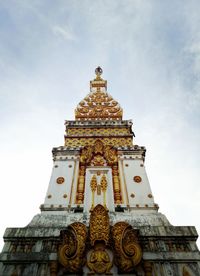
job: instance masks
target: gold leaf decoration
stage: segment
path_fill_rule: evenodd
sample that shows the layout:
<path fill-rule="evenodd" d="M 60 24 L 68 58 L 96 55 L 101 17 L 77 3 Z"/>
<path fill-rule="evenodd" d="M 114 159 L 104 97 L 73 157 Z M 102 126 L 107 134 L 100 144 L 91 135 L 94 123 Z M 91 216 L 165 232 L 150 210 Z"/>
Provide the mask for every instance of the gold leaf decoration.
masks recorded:
<path fill-rule="evenodd" d="M 108 93 L 103 91 L 98 90 L 94 92 L 92 92 L 89 94 L 80 102 L 75 111 L 75 119 L 78 120 L 85 120 L 90 119 L 88 120 L 96 119 L 103 120 L 107 119 L 114 120 L 122 120 L 122 117 L 123 111 L 118 102 L 113 99 Z"/>

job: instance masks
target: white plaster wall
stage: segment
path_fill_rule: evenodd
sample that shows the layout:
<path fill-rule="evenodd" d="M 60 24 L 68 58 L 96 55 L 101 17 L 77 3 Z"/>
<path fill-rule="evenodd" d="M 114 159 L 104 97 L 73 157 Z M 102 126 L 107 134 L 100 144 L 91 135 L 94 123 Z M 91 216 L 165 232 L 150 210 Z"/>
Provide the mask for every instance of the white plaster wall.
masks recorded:
<path fill-rule="evenodd" d="M 91 208 L 92 202 L 92 193 L 90 185 L 90 181 L 91 181 L 93 175 L 96 174 L 97 178 L 97 183 L 100 184 L 101 178 L 103 174 L 105 174 L 107 179 L 108 184 L 106 192 L 106 205 L 109 210 L 110 211 L 114 211 L 114 196 L 113 191 L 112 176 L 112 172 L 110 167 L 96 167 L 94 168 L 88 168 L 86 169 L 85 186 L 85 190 L 84 211 L 89 212 Z M 97 195 L 97 190 L 95 193 L 94 204 L 95 207 L 98 204 L 102 204 L 102 206 L 104 202 L 103 199 L 103 192 L 101 192 L 101 195 Z M 102 173 L 99 175 L 97 175 L 97 171 L 101 171 Z"/>
<path fill-rule="evenodd" d="M 62 207 L 67 207 L 69 204 L 72 182 L 74 179 L 74 172 L 75 160 L 69 159 L 70 160 L 56 161 L 55 160 L 54 165 L 52 170 L 52 174 L 50 180 L 49 185 L 45 199 L 44 206 L 45 207 L 50 207 L 50 205 L 54 205 L 54 207 L 59 207 L 59 205 L 62 205 Z M 58 177 L 62 177 L 65 179 L 64 183 L 58 185 L 56 181 Z M 66 193 L 67 197 L 65 198 L 63 197 Z M 47 196 L 51 196 L 50 198 Z"/>
<path fill-rule="evenodd" d="M 146 204 L 150 207 L 154 207 L 154 201 L 153 197 L 149 199 L 148 195 L 151 194 L 152 196 L 152 193 L 143 162 L 142 160 L 138 159 L 124 159 L 122 163 L 123 163 L 123 167 L 125 179 L 125 183 L 127 187 L 128 196 L 130 207 L 136 207 L 136 205 L 139 205 L 139 207 L 145 207 Z M 133 180 L 134 176 L 139 176 L 143 179 L 142 180 L 139 184 Z M 135 197 L 131 197 L 131 193 L 135 195 Z"/>

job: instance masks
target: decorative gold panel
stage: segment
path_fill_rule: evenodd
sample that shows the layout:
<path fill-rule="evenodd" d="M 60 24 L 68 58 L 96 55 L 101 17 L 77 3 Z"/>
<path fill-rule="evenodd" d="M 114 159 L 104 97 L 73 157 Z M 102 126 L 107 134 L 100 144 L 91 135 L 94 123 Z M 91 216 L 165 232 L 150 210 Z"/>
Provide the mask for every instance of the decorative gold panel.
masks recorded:
<path fill-rule="evenodd" d="M 98 88 L 96 91 L 89 94 L 80 102 L 75 111 L 75 119 L 83 120 L 88 119 L 120 119 L 121 121 L 123 112 L 118 102 L 113 99 L 108 93 L 99 90 Z"/>
<path fill-rule="evenodd" d="M 65 146 L 70 147 L 83 147 L 87 146 L 94 145 L 97 140 L 99 140 L 99 138 L 72 138 L 66 137 L 65 140 Z M 112 137 L 110 138 L 101 138 L 101 142 L 102 141 L 104 145 L 109 145 L 117 147 L 129 146 L 133 146 L 132 138 L 130 137 L 120 138 L 122 137 L 118 137 L 114 138 Z"/>
<path fill-rule="evenodd" d="M 70 128 L 72 129 L 67 129 L 67 135 L 71 136 L 84 136 L 101 135 L 105 136 L 109 135 L 111 136 L 114 135 L 126 135 L 130 134 L 130 130 L 127 128 Z"/>
<path fill-rule="evenodd" d="M 109 239 L 109 231 L 110 233 L 109 219 L 108 212 L 102 205 L 98 204 L 93 210 L 91 213 L 90 220 L 90 227 L 89 225 L 90 233 L 90 241 L 92 246 L 94 246 L 95 242 L 98 241 L 104 241 L 104 242 L 107 246 Z"/>
<path fill-rule="evenodd" d="M 90 165 L 95 166 L 103 166 L 105 165 L 112 166 L 113 184 L 113 185 L 115 204 L 119 204 L 122 203 L 121 188 L 120 180 L 119 176 L 118 167 L 118 163 L 117 150 L 112 147 L 113 146 L 104 145 L 102 141 L 98 139 L 99 140 L 96 140 L 94 145 L 87 146 L 85 147 L 81 150 L 80 161 L 79 179 L 77 188 L 77 192 L 76 203 L 78 204 L 82 204 L 84 199 L 85 176 L 85 174 L 86 166 Z M 104 204 L 105 202 L 105 194 L 104 196 Z"/>
<path fill-rule="evenodd" d="M 91 271 L 88 273 L 93 275 L 96 274 L 106 275 L 107 274 L 111 275 L 110 270 L 113 265 L 113 263 L 110 259 L 110 257 L 106 249 L 107 244 L 108 246 L 110 230 L 108 211 L 101 205 L 99 203 L 93 210 L 91 213 L 90 219 L 90 223 L 89 227 L 90 229 L 89 234 L 90 232 L 90 242 L 93 249 L 88 260 L 87 265 Z M 106 181 L 104 177 L 105 176 L 102 176 L 103 180 L 103 182 Z M 106 189 L 106 185 L 104 182 L 103 187 L 104 185 Z"/>

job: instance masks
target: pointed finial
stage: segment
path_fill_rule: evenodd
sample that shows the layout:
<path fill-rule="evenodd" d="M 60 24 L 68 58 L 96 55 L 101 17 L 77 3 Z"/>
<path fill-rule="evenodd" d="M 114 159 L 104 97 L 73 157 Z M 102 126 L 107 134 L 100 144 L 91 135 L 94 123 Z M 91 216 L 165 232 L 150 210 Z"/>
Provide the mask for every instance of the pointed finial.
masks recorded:
<path fill-rule="evenodd" d="M 104 93 L 107 89 L 107 81 L 102 79 L 101 76 L 103 72 L 102 68 L 99 65 L 95 70 L 96 78 L 91 81 L 90 82 L 90 91 L 93 92 L 94 92 L 94 89 L 99 91 L 100 90 L 104 91 Z"/>
<path fill-rule="evenodd" d="M 95 69 L 95 73 L 97 77 L 95 78 L 99 79 L 102 78 L 100 77 L 103 72 L 102 68 L 99 66 Z"/>

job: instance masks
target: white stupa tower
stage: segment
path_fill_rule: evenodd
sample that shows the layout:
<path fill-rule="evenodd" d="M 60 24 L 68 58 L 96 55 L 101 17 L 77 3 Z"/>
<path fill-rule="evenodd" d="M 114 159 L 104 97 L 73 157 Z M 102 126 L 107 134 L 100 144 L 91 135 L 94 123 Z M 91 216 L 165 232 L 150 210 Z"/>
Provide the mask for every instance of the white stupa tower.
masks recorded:
<path fill-rule="evenodd" d="M 98 204 L 105 205 L 112 213 L 117 208 L 123 210 L 149 212 L 157 213 L 158 207 L 154 202 L 149 182 L 146 173 L 144 164 L 145 158 L 145 148 L 135 145 L 133 140 L 134 134 L 132 130 L 132 120 L 122 120 L 122 109 L 118 103 L 107 92 L 107 82 L 101 78 L 101 68 L 96 68 L 96 78 L 90 82 L 90 92 L 79 104 L 75 112 L 75 121 L 65 121 L 66 130 L 65 141 L 65 147 L 53 148 L 53 170 L 45 200 L 44 205 L 42 205 L 42 212 L 50 211 L 55 214 L 69 209 L 74 209 L 78 208 L 89 214 L 91 208 Z M 102 181 L 106 182 L 106 187 L 102 189 Z"/>
<path fill-rule="evenodd" d="M 65 121 L 65 142 L 63 146 L 53 148 L 53 169 L 44 202 L 40 207 L 41 213 L 37 214 L 25 228 L 7 228 L 4 235 L 5 244 L 0 257 L 0 276 L 41 276 L 90 275 L 102 275 L 173 276 L 200 276 L 200 254 L 196 244 L 197 234 L 195 227 L 191 226 L 172 226 L 164 215 L 157 211 L 159 206 L 155 203 L 145 168 L 145 147 L 136 145 L 132 128 L 132 120 L 123 120 L 123 111 L 118 102 L 107 93 L 107 82 L 102 77 L 102 69 L 98 66 L 95 71 L 95 79 L 90 82 L 90 92 L 78 105 L 75 110 L 75 120 Z"/>

